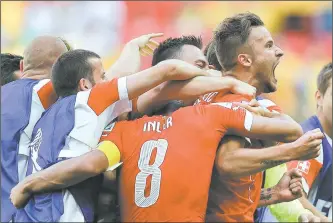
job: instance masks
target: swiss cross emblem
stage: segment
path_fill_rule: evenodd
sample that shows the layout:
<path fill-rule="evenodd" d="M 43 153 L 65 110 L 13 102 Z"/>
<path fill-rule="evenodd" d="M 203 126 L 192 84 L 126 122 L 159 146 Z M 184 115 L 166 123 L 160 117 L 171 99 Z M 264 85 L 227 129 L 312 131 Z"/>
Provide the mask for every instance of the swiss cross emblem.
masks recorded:
<path fill-rule="evenodd" d="M 308 174 L 310 168 L 310 164 L 311 165 L 309 161 L 300 161 L 299 163 L 298 161 L 297 169 L 300 170 L 300 171 L 305 173 Z"/>

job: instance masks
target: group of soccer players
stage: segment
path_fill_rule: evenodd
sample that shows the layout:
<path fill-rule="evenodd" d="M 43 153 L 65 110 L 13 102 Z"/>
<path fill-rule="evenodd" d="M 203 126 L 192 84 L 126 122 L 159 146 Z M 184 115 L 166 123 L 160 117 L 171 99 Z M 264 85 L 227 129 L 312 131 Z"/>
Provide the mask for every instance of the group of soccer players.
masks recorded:
<path fill-rule="evenodd" d="M 257 15 L 248 12 L 235 15 L 222 21 L 216 29 L 212 41 L 203 49 L 201 38 L 190 35 L 168 39 L 159 44 L 153 39 L 163 34 L 157 33 L 140 36 L 127 43 L 117 61 L 105 72 L 99 55 L 90 51 L 71 48 L 65 40 L 51 36 L 41 36 L 34 39 L 26 48 L 19 64 L 11 62 L 12 55 L 6 54 L 2 55 L 1 72 L 6 71 L 6 82 L 1 85 L 1 222 L 109 222 L 108 214 L 121 215 L 114 221 L 135 222 L 267 222 L 332 222 L 332 64 L 325 65 L 318 77 L 317 115 L 312 117 L 301 126 L 286 114 L 273 102 L 259 95 L 277 91 L 275 69 L 284 53 L 275 43 L 263 22 Z M 99 207 L 110 196 L 119 207 L 102 213 Z M 141 56 L 153 55 L 151 68 L 140 71 Z"/>

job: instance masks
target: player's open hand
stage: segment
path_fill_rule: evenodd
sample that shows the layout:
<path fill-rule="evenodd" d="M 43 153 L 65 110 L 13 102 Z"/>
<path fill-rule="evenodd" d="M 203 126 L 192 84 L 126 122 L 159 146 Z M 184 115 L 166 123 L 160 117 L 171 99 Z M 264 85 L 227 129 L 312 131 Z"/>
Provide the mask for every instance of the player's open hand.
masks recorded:
<path fill-rule="evenodd" d="M 233 83 L 233 87 L 231 88 L 231 92 L 235 94 L 239 94 L 245 96 L 246 98 L 253 99 L 256 95 L 256 91 L 258 90 L 254 87 L 244 82 L 231 77 L 224 77 L 227 78 L 232 78 L 230 79 Z"/>
<path fill-rule="evenodd" d="M 23 208 L 29 200 L 31 193 L 24 191 L 23 187 L 20 182 L 18 185 L 17 185 L 11 190 L 10 199 L 13 204 L 16 208 Z"/>
<path fill-rule="evenodd" d="M 136 44 L 139 48 L 140 53 L 143 57 L 144 56 L 152 55 L 154 51 L 159 45 L 159 43 L 153 40 L 153 38 L 160 37 L 164 35 L 163 33 L 153 33 L 149 34 L 143 35 L 132 40 L 128 43 Z"/>
<path fill-rule="evenodd" d="M 287 171 L 282 177 L 278 183 L 274 188 L 277 193 L 279 202 L 286 202 L 294 200 L 301 197 L 303 188 L 302 185 L 302 177 L 301 173 L 297 170 L 296 169 L 292 169 L 292 170 Z"/>
<path fill-rule="evenodd" d="M 234 103 L 237 105 L 246 109 L 254 114 L 261 116 L 267 117 L 269 112 L 270 113 L 271 113 L 267 108 L 260 106 L 256 99 L 252 99 L 249 103 Z"/>
<path fill-rule="evenodd" d="M 315 158 L 319 156 L 320 154 L 320 146 L 324 137 L 324 134 L 319 130 L 321 129 L 314 129 L 314 130 L 307 132 L 302 136 L 294 142 L 292 144 L 294 145 L 292 151 L 291 149 L 291 153 L 292 159 L 297 160 L 307 160 Z"/>
<path fill-rule="evenodd" d="M 307 222 L 312 223 L 317 222 L 321 222 L 320 218 L 314 215 L 309 213 L 304 213 L 306 214 L 301 214 L 298 219 L 298 222 Z"/>

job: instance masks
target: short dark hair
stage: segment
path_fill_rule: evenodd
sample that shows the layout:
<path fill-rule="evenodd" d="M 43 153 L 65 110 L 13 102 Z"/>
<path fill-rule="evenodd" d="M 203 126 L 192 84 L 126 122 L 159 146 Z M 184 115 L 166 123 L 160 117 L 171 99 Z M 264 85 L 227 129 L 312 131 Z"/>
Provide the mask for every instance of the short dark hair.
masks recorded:
<path fill-rule="evenodd" d="M 263 26 L 264 24 L 260 17 L 250 12 L 241 13 L 231 17 L 224 19 L 219 25 L 216 30 L 214 34 L 214 39 L 216 42 L 216 52 L 218 60 L 224 70 L 228 71 L 229 70 L 236 66 L 237 49 L 241 46 L 247 41 L 251 31 L 252 27 Z"/>
<path fill-rule="evenodd" d="M 91 51 L 78 49 L 79 50 L 75 50 L 69 51 L 61 55 L 52 67 L 52 71 L 51 80 L 56 93 L 60 97 L 64 97 L 75 94 L 77 93 L 78 85 L 79 81 L 83 78 L 87 78 L 89 80 L 94 83 L 93 75 L 93 71 L 90 63 L 89 62 L 89 58 L 100 58 L 99 55 Z"/>
<path fill-rule="evenodd" d="M 317 88 L 321 94 L 325 94 L 329 84 L 329 80 L 332 79 L 332 62 L 330 62 L 330 63 L 324 66 L 320 72 L 317 78 Z"/>
<path fill-rule="evenodd" d="M 17 78 L 14 72 L 19 71 L 20 69 L 20 62 L 23 58 L 24 57 L 8 53 L 1 53 L 1 86 L 16 80 Z"/>
<path fill-rule="evenodd" d="M 204 55 L 205 55 L 207 59 L 209 64 L 214 66 L 216 70 L 222 71 L 222 68 L 219 62 L 216 54 L 216 50 L 215 48 L 216 44 L 214 40 L 211 40 L 213 41 L 209 42 L 204 51 Z"/>
<path fill-rule="evenodd" d="M 152 66 L 153 66 L 164 60 L 177 58 L 177 53 L 179 53 L 181 49 L 184 45 L 192 45 L 199 48 L 200 49 L 202 49 L 202 39 L 200 36 L 198 37 L 191 35 L 187 36 L 183 36 L 178 38 L 169 38 L 162 42 L 155 50 L 153 56 L 152 62 Z"/>

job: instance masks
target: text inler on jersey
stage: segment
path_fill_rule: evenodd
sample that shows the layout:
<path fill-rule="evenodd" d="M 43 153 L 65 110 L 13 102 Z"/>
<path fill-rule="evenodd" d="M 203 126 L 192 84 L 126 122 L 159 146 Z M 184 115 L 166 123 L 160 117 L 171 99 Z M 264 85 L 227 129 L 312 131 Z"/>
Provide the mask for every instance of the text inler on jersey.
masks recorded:
<path fill-rule="evenodd" d="M 145 123 L 143 129 L 144 132 L 157 131 L 155 132 L 161 133 L 161 131 L 166 129 L 172 126 L 172 117 L 163 117 L 163 120 L 159 121 L 150 121 Z"/>

